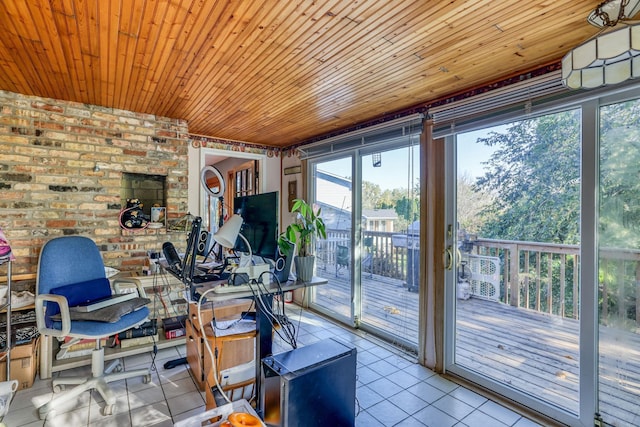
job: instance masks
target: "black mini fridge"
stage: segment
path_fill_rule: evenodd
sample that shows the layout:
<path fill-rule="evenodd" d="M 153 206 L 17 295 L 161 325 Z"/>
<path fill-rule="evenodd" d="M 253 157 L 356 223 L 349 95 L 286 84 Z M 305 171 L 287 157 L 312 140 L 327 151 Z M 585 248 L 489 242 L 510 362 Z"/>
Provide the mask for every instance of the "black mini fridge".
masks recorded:
<path fill-rule="evenodd" d="M 261 393 L 261 404 L 265 425 L 285 427 L 344 426 L 355 426 L 356 360 L 356 349 L 334 339 L 328 339 L 316 343 L 264 358 L 262 362 Z"/>

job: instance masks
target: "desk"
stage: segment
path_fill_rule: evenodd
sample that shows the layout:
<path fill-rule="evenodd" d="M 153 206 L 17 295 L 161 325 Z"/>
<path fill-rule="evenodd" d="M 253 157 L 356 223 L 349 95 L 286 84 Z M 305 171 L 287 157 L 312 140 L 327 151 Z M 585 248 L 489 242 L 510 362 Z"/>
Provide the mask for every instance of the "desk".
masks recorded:
<path fill-rule="evenodd" d="M 261 391 L 261 362 L 263 358 L 272 355 L 272 324 L 269 316 L 264 313 L 264 309 L 260 304 L 256 304 L 256 328 L 258 336 L 256 344 L 256 401 L 258 406 L 257 411 L 260 416 L 262 416 L 262 412 L 260 395 Z M 273 295 L 280 291 L 285 292 L 309 286 L 314 286 L 326 284 L 327 280 L 323 278 L 315 277 L 309 282 L 288 282 L 282 285 L 278 288 L 277 284 L 273 283 L 267 286 L 269 293 L 265 293 L 263 288 L 262 295 L 267 296 L 264 300 L 267 310 L 273 309 Z M 248 291 L 225 293 L 216 293 L 212 291 L 207 293 L 205 297 L 207 301 L 217 303 L 239 298 L 254 298 L 253 292 Z M 198 292 L 202 295 L 211 288 L 218 285 L 221 282 L 214 282 L 203 284 L 198 288 Z"/>

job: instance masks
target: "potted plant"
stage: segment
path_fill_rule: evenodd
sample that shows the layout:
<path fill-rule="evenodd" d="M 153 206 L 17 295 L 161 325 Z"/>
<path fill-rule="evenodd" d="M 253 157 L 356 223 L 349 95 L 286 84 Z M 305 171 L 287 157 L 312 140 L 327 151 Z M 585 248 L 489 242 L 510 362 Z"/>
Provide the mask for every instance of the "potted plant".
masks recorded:
<path fill-rule="evenodd" d="M 296 272 L 298 279 L 307 282 L 311 280 L 313 275 L 315 260 L 313 248 L 313 243 L 316 238 L 326 239 L 326 231 L 324 222 L 321 216 L 321 208 L 315 209 L 303 199 L 295 199 L 290 212 L 296 214 L 296 219 L 280 236 L 278 240 L 278 245 L 283 253 L 289 253 L 293 247 L 297 247 L 297 252 L 294 261 L 296 268 Z"/>

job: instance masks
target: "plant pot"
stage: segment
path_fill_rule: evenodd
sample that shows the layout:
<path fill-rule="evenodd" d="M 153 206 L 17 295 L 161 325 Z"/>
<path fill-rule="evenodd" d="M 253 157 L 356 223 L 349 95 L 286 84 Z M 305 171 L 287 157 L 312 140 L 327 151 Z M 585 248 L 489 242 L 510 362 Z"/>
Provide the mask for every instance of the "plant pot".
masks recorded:
<path fill-rule="evenodd" d="M 315 256 L 308 256 L 304 257 L 296 256 L 294 260 L 298 280 L 305 282 L 310 282 L 313 278 L 315 263 Z"/>

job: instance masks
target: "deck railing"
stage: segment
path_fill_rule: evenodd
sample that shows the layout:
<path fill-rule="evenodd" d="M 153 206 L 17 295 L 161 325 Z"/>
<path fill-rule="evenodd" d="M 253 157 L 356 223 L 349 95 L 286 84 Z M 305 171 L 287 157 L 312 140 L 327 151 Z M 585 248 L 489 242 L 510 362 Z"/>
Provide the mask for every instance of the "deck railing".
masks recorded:
<path fill-rule="evenodd" d="M 579 281 L 580 249 L 578 245 L 568 245 L 478 238 L 474 243 L 472 253 L 480 255 L 500 258 L 500 301 L 508 305 L 575 319 L 579 319 Z M 636 326 L 640 326 L 640 250 L 606 248 L 600 250 L 599 287 L 600 322 L 605 324 L 614 319 L 630 321 Z M 394 245 L 393 236 L 399 233 L 365 231 L 363 235 L 363 259 L 369 254 L 370 261 L 362 269 L 373 274 L 407 281 L 407 269 L 411 266 L 410 251 L 417 252 L 408 247 Z M 328 238 L 319 249 L 320 265 L 335 267 L 336 261 L 337 245 L 350 246 L 351 232 L 342 230 L 327 230 Z"/>

